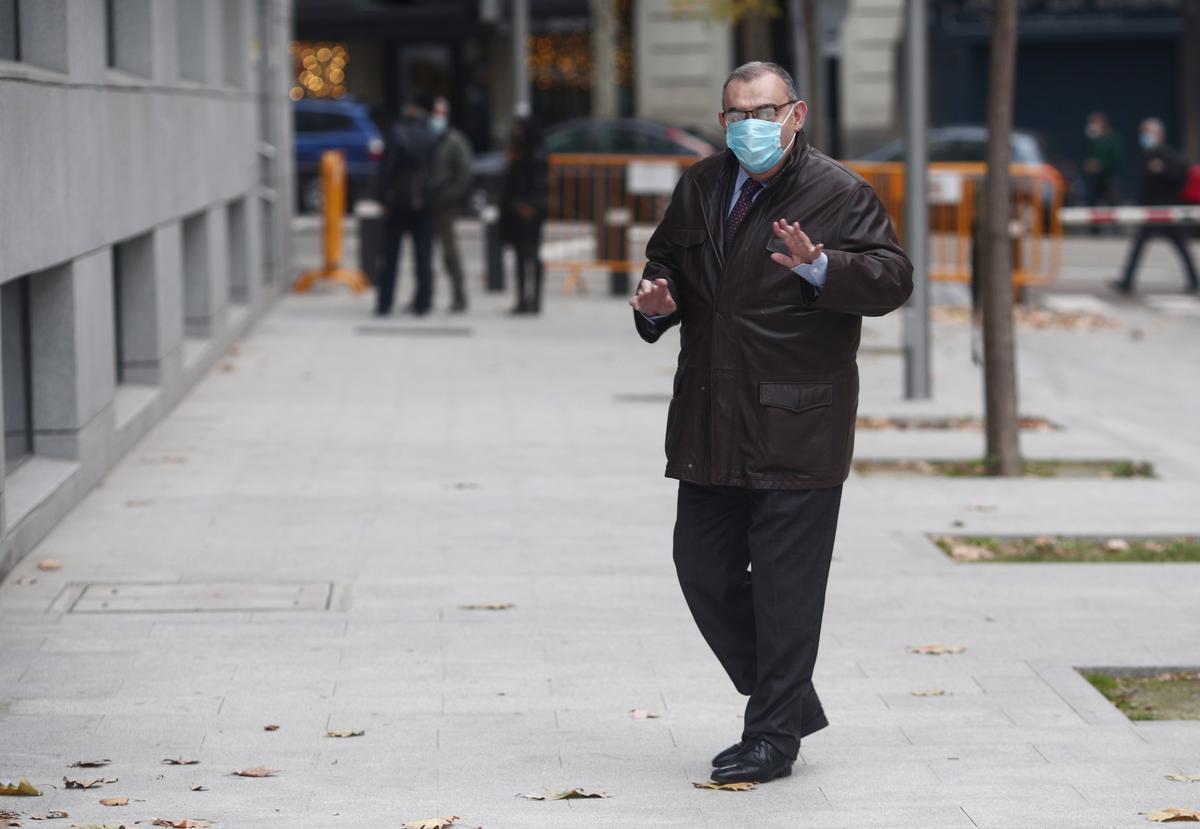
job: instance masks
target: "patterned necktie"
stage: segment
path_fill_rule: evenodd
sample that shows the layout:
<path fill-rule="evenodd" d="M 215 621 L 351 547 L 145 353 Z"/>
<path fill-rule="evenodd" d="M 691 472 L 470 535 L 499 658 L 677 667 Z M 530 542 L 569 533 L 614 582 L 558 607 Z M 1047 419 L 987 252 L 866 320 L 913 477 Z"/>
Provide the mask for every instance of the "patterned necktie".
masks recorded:
<path fill-rule="evenodd" d="M 751 208 L 755 196 L 762 187 L 760 183 L 751 178 L 747 178 L 743 184 L 740 194 L 727 219 L 725 237 L 725 245 L 729 245 L 739 227 Z"/>

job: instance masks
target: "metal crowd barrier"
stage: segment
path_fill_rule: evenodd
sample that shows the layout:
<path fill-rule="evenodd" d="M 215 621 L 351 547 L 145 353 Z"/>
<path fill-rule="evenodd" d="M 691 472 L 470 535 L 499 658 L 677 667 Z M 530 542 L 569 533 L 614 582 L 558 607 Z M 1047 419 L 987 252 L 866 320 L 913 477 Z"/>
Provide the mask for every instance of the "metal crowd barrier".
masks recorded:
<path fill-rule="evenodd" d="M 609 272 L 612 293 L 627 293 L 629 274 L 639 274 L 645 262 L 644 245 L 664 212 L 672 190 L 683 170 L 701 158 L 695 157 L 574 154 L 551 154 L 549 161 L 549 218 L 552 224 L 542 251 L 546 269 L 567 271 L 565 291 L 586 291 L 585 272 Z M 1009 228 L 1013 241 L 1014 284 L 1018 286 L 1045 284 L 1055 279 L 1060 268 L 1062 225 L 1059 218 L 1063 195 L 1061 174 L 1048 165 L 1013 165 L 1009 168 L 1014 206 Z M 977 231 L 985 167 L 983 163 L 936 163 L 929 167 L 931 252 L 931 279 L 950 281 L 971 281 L 973 242 Z M 903 241 L 903 196 L 906 185 L 904 164 L 887 162 L 850 162 L 846 163 L 875 187 Z"/>

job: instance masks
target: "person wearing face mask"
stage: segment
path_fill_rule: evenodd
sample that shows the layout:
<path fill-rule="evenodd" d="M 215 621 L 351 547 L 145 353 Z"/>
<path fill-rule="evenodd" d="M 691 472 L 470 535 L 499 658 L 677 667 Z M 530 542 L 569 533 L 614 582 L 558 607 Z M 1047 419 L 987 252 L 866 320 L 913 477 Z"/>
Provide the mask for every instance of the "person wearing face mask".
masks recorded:
<path fill-rule="evenodd" d="M 734 69 L 725 83 L 720 121 L 729 148 L 686 169 L 646 250 L 647 264 L 632 304 L 637 333 L 651 344 L 677 323 L 681 327 L 680 351 L 666 427 L 666 476 L 680 480 L 672 552 L 680 585 L 698 628 L 739 692 L 748 696 L 741 739 L 712 758 L 714 782 L 763 782 L 790 774 L 802 739 L 828 724 L 812 680 L 843 483 L 849 473 L 858 398 L 857 352 L 863 316 L 881 316 L 903 305 L 912 291 L 912 265 L 902 250 L 880 199 L 862 178 L 809 145 L 804 126 L 808 110 L 787 71 L 773 63 L 753 62 Z"/>
<path fill-rule="evenodd" d="M 1120 137 L 1112 129 L 1107 116 L 1104 112 L 1093 112 L 1088 116 L 1085 128 L 1087 143 L 1087 156 L 1083 162 L 1089 206 L 1115 206 L 1118 200 L 1117 183 L 1124 160 L 1124 149 Z"/>
<path fill-rule="evenodd" d="M 466 137 L 449 124 L 450 107 L 446 97 L 436 97 L 433 102 L 432 112 L 428 124 L 437 139 L 433 162 L 431 181 L 431 196 L 433 204 L 436 238 L 441 248 L 443 263 L 452 285 L 453 299 L 450 310 L 457 313 L 465 311 L 467 306 L 464 276 L 456 238 L 455 221 L 458 210 L 470 189 L 472 152 Z"/>
<path fill-rule="evenodd" d="M 1165 127 L 1158 118 L 1147 118 L 1139 126 L 1139 139 L 1142 149 L 1142 174 L 1139 203 L 1148 206 L 1166 206 L 1178 204 L 1188 175 L 1188 166 L 1185 158 L 1178 152 L 1165 144 Z M 1193 292 L 1200 290 L 1200 281 L 1188 247 L 1187 237 L 1180 225 L 1162 224 L 1143 224 L 1138 230 L 1129 253 L 1121 279 L 1113 283 L 1113 288 L 1122 294 L 1132 294 L 1138 261 L 1147 242 L 1155 236 L 1165 238 L 1173 244 L 1183 264 L 1188 285 L 1187 290 Z"/>

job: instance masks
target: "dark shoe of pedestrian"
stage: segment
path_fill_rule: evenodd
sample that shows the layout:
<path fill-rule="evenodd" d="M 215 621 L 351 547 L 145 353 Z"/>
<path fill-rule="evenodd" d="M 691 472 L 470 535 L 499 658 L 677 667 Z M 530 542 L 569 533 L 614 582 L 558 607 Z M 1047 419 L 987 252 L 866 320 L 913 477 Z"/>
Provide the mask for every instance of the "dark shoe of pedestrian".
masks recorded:
<path fill-rule="evenodd" d="M 390 315 L 390 310 L 388 309 L 376 308 L 373 312 L 374 317 L 386 317 Z"/>
<path fill-rule="evenodd" d="M 755 741 L 743 739 L 723 750 L 713 757 L 711 763 L 714 768 L 724 766 L 730 763 Z M 829 722 L 823 711 L 819 711 L 816 715 L 805 718 L 802 723 L 800 733 L 801 738 L 806 737 L 828 726 Z"/>
<path fill-rule="evenodd" d="M 407 313 L 417 317 L 421 317 L 429 313 L 430 309 L 429 307 L 418 307 L 414 305 L 409 305 L 406 309 Z"/>
<path fill-rule="evenodd" d="M 529 309 L 528 306 L 522 303 L 515 306 L 509 311 L 509 315 L 523 315 L 529 313 Z"/>
<path fill-rule="evenodd" d="M 1132 288 L 1122 280 L 1114 280 L 1109 283 L 1109 287 L 1114 291 L 1120 294 L 1127 296 L 1132 294 Z"/>
<path fill-rule="evenodd" d="M 764 783 L 774 779 L 788 776 L 792 773 L 793 761 L 764 739 L 751 742 L 731 763 L 714 769 L 711 775 L 712 781 L 719 784 L 742 782 Z"/>
<path fill-rule="evenodd" d="M 454 301 L 450 308 L 450 313 L 464 313 L 467 309 L 467 302 L 463 299 L 459 299 Z"/>

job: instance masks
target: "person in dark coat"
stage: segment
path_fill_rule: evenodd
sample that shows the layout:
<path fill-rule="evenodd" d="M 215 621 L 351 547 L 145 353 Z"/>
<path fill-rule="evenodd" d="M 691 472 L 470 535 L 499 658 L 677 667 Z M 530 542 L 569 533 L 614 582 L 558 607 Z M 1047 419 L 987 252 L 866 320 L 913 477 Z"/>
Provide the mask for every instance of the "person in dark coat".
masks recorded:
<path fill-rule="evenodd" d="M 397 267 L 400 260 L 402 236 L 411 234 L 414 249 L 416 284 L 412 302 L 406 310 L 420 317 L 429 312 L 432 302 L 432 249 L 434 226 L 434 212 L 430 189 L 431 173 L 436 145 L 436 136 L 428 125 L 428 108 L 421 103 L 411 102 L 405 106 L 402 116 L 392 124 L 376 181 L 376 198 L 383 206 L 386 217 L 385 245 L 382 268 L 376 280 L 377 296 L 375 314 L 381 317 L 389 314 L 393 306 Z"/>
<path fill-rule="evenodd" d="M 638 335 L 653 344 L 673 325 L 680 324 L 680 352 L 666 424 L 666 476 L 679 479 L 673 558 L 684 596 L 700 631 L 740 693 L 748 695 L 741 740 L 714 756 L 712 779 L 718 783 L 763 782 L 790 774 L 802 739 L 829 724 L 812 682 L 843 483 L 850 470 L 859 386 L 856 358 L 864 316 L 883 315 L 903 305 L 912 291 L 912 265 L 900 247 L 885 208 L 871 186 L 854 172 L 809 146 L 803 127 L 807 111 L 788 72 L 773 63 L 755 62 L 738 67 L 726 81 L 719 121 L 726 131 L 727 150 L 699 161 L 683 173 L 661 221 L 648 243 L 643 277 L 631 302 Z"/>
<path fill-rule="evenodd" d="M 1139 129 L 1139 139 L 1143 150 L 1141 187 L 1139 203 L 1146 206 L 1167 206 L 1179 204 L 1188 173 L 1188 164 L 1183 155 L 1165 144 L 1165 128 L 1158 118 L 1150 118 L 1142 122 Z M 1113 284 L 1114 289 L 1123 294 L 1132 294 L 1138 261 L 1147 242 L 1156 236 L 1167 239 L 1174 245 L 1183 264 L 1190 292 L 1200 291 L 1200 281 L 1188 247 L 1188 238 L 1181 226 L 1173 224 L 1157 224 L 1145 223 L 1138 230 L 1126 262 L 1122 278 Z"/>
<path fill-rule="evenodd" d="M 548 209 L 548 163 L 541 129 L 532 116 L 523 116 L 514 121 L 507 150 L 507 165 L 502 186 L 500 208 L 500 235 L 502 243 L 514 246 L 516 257 L 516 304 L 512 310 L 514 314 L 540 314 L 543 282 L 543 268 L 540 251 L 543 229 Z"/>

